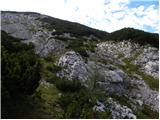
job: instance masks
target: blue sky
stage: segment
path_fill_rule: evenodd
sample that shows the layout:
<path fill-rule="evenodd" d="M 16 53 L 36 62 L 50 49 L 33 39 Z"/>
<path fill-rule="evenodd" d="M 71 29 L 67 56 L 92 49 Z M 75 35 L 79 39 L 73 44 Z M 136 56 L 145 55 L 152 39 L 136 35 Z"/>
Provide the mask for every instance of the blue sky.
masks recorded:
<path fill-rule="evenodd" d="M 1 0 L 1 2 L 0 6 L 1 10 L 22 11 L 28 11 L 37 12 L 55 17 L 75 22 L 78 22 L 85 25 L 95 28 L 109 32 L 113 32 L 113 31 L 121 29 L 125 27 L 132 27 L 138 29 L 145 30 L 145 31 L 158 33 L 159 25 L 159 4 L 158 0 Z"/>

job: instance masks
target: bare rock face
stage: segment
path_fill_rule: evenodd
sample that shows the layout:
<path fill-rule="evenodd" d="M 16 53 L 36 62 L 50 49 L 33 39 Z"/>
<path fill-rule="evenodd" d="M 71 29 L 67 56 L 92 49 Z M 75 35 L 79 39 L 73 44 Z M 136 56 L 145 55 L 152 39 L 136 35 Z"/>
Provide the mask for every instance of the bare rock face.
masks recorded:
<path fill-rule="evenodd" d="M 126 118 L 131 119 L 136 119 L 136 115 L 134 115 L 131 109 L 126 106 L 123 106 L 118 103 L 111 98 L 109 98 L 106 102 L 106 108 L 110 110 L 112 115 L 112 118 L 115 119 L 122 119 Z"/>
<path fill-rule="evenodd" d="M 115 119 L 136 119 L 136 116 L 131 109 L 126 106 L 121 105 L 116 101 L 115 101 L 111 98 L 109 98 L 103 103 L 97 100 L 96 105 L 94 105 L 93 110 L 96 112 L 105 112 L 105 110 L 109 110 L 111 113 L 112 118 Z"/>
<path fill-rule="evenodd" d="M 105 65 L 100 63 L 88 62 L 88 64 L 86 65 L 88 65 L 90 69 L 89 69 L 92 73 L 91 75 L 95 77 L 90 80 L 96 79 L 96 84 L 98 85 L 98 89 L 99 88 L 103 91 L 105 91 L 110 94 L 116 94 L 120 95 L 124 93 L 125 92 L 125 88 L 129 85 L 128 79 L 129 80 L 127 75 L 120 69 L 113 65 L 109 64 L 110 65 Z"/>
<path fill-rule="evenodd" d="M 141 66 L 143 71 L 147 74 L 153 76 L 153 77 L 158 79 L 159 75 L 159 50 L 157 48 L 149 47 L 147 48 L 145 48 L 143 52 L 134 62 L 134 63 L 139 65 Z"/>
<path fill-rule="evenodd" d="M 28 15 L 19 14 L 13 13 L 15 14 L 11 13 L 4 13 L 3 15 L 3 12 L 1 16 L 2 18 L 2 30 L 6 31 L 6 32 L 11 34 L 12 36 L 27 40 L 27 39 L 31 39 L 34 33 L 32 32 L 38 25 L 39 27 L 40 22 L 36 21 L 38 22 L 35 22 L 35 19 L 38 18 L 38 14 L 33 16 L 32 14 L 32 16 Z"/>
<path fill-rule="evenodd" d="M 148 85 L 142 80 L 136 79 L 132 79 L 130 84 L 132 87 L 133 88 L 128 91 L 128 96 L 133 102 L 139 106 L 142 106 L 144 104 L 151 107 L 151 109 L 158 112 L 159 110 L 159 105 L 158 107 L 159 101 L 159 95 L 158 91 L 150 89 Z"/>
<path fill-rule="evenodd" d="M 106 41 L 108 42 L 104 42 L 97 45 L 97 49 L 96 50 L 97 54 L 100 54 L 98 55 L 104 58 L 112 61 L 118 64 L 124 64 L 124 63 L 121 59 L 122 57 L 127 58 L 131 57 L 140 47 L 138 44 L 132 43 L 128 41 L 116 42 L 118 43 L 111 41 Z"/>
<path fill-rule="evenodd" d="M 64 67 L 64 69 L 58 74 L 60 77 L 64 77 L 70 80 L 80 80 L 83 84 L 88 78 L 88 73 L 87 66 L 81 56 L 77 53 L 73 51 L 68 51 L 70 52 L 67 52 L 62 56 L 61 57 L 59 60 L 58 65 Z"/>
<path fill-rule="evenodd" d="M 108 71 L 107 73 L 106 71 L 106 76 L 104 77 L 108 77 L 105 79 L 107 79 L 111 82 L 116 83 L 123 82 L 123 78 L 117 73 L 119 72 L 113 71 Z"/>
<path fill-rule="evenodd" d="M 46 17 L 46 16 L 39 14 L 27 14 L 27 15 L 23 13 L 2 13 L 1 18 L 2 16 L 2 25 L 1 29 L 5 31 L 15 37 L 18 38 L 22 39 L 22 42 L 28 43 L 31 42 L 35 45 L 35 52 L 41 55 L 41 56 L 45 56 L 50 53 L 55 53 L 60 51 L 64 49 L 65 48 L 65 44 L 61 41 L 54 39 L 52 35 L 52 32 L 56 30 L 49 30 L 44 27 L 47 24 L 41 22 L 40 19 Z"/>

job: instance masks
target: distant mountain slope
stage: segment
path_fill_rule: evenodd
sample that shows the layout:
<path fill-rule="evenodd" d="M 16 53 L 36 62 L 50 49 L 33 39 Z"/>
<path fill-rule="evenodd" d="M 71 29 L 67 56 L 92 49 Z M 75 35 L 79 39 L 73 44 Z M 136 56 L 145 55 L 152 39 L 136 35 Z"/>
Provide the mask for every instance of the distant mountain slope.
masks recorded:
<path fill-rule="evenodd" d="M 92 34 L 99 38 L 103 40 L 116 40 L 120 41 L 125 40 L 130 40 L 134 42 L 138 43 L 142 45 L 147 44 L 149 44 L 153 46 L 158 47 L 159 45 L 159 38 L 158 34 L 154 33 L 151 33 L 136 29 L 132 28 L 125 28 L 115 31 L 111 33 L 109 33 L 95 29 L 82 25 L 81 24 L 72 22 L 66 21 L 51 17 L 47 17 L 40 20 L 42 21 L 50 24 L 51 26 L 48 27 L 52 28 L 56 28 L 56 30 L 60 33 L 68 32 L 71 33 L 78 35 L 83 35 L 85 36 L 92 35 Z"/>
<path fill-rule="evenodd" d="M 78 37 L 79 36 L 88 36 L 93 35 L 98 38 L 102 41 L 111 40 L 116 40 L 121 41 L 126 40 L 130 40 L 134 42 L 138 43 L 142 45 L 146 44 L 150 44 L 150 45 L 158 48 L 159 46 L 159 35 L 155 33 L 151 33 L 136 29 L 132 28 L 125 28 L 115 31 L 111 33 L 110 33 L 92 28 L 86 26 L 75 22 L 72 22 L 48 16 L 45 15 L 45 16 L 41 18 L 36 18 L 43 22 L 48 24 L 44 27 L 47 27 L 47 29 L 51 30 L 55 29 L 57 31 L 52 34 L 59 34 L 68 33 L 73 34 L 73 35 Z M 29 15 L 33 15 L 40 16 L 41 14 L 33 12 L 21 12 L 5 11 L 0 12 L 3 14 L 4 13 L 20 14 Z"/>
<path fill-rule="evenodd" d="M 47 16 L 47 17 L 40 19 L 42 21 L 50 24 L 50 26 L 47 26 L 51 29 L 54 29 L 52 28 L 56 29 L 57 33 L 66 33 L 66 32 L 76 35 L 81 36 L 85 36 L 94 35 L 99 38 L 104 39 L 106 37 L 108 37 L 109 33 L 95 29 L 91 28 L 81 24 L 75 22 L 71 22 L 64 20 L 59 19 Z"/>
<path fill-rule="evenodd" d="M 159 35 L 155 33 L 151 33 L 136 29 L 132 28 L 124 28 L 120 30 L 118 30 L 116 31 L 111 33 L 109 36 L 110 36 L 109 38 L 111 39 L 120 41 L 125 40 L 129 40 L 129 39 L 134 42 L 138 43 L 142 45 L 147 44 L 149 44 L 153 46 L 158 48 L 159 44 Z"/>

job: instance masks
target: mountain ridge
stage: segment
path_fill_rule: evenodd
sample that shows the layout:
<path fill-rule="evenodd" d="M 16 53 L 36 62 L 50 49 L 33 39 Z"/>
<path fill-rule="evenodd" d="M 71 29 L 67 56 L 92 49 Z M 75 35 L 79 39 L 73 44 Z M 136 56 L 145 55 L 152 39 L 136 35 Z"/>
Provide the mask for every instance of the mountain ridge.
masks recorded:
<path fill-rule="evenodd" d="M 109 32 L 101 30 L 87 26 L 77 22 L 72 22 L 68 20 L 65 20 L 51 16 L 47 15 L 46 16 L 50 17 L 63 21 L 74 23 L 79 24 L 86 27 L 96 30 L 103 32 L 106 32 L 106 34 L 109 33 L 113 33 L 117 31 L 122 30 L 127 28 L 141 31 L 148 33 L 152 33 L 153 32 L 148 32 L 144 30 L 136 29 L 132 27 L 125 27 L 118 30 L 112 31 L 114 32 Z M 26 15 L 29 14 L 34 14 L 41 15 L 45 15 L 46 14 L 42 14 L 37 12 L 29 12 L 25 11 L 27 12 L 23 11 L 25 12 L 20 11 L 22 12 L 16 11 L 1 11 L 1 13 L 13 13 L 26 14 Z M 158 33 L 154 33 L 152 34 L 157 34 L 158 36 Z"/>

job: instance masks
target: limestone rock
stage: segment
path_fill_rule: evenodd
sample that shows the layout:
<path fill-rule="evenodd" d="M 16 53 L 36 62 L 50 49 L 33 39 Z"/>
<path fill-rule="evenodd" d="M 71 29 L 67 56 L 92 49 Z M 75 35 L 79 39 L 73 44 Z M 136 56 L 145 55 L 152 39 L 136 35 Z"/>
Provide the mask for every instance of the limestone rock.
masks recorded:
<path fill-rule="evenodd" d="M 97 45 L 97 47 L 96 51 L 99 56 L 108 60 L 111 60 L 112 62 L 116 62 L 115 63 L 124 65 L 125 63 L 120 59 L 125 58 L 130 58 L 135 52 L 139 50 L 140 46 L 137 44 L 133 43 L 129 41 L 116 42 L 110 41 L 106 41 L 108 42 L 103 42 Z"/>
<path fill-rule="evenodd" d="M 5 31 L 15 37 L 18 38 L 22 39 L 22 42 L 28 43 L 31 42 L 35 45 L 35 52 L 41 55 L 41 56 L 45 56 L 49 54 L 50 53 L 55 53 L 64 50 L 65 46 L 65 45 L 62 41 L 54 39 L 51 32 L 56 30 L 51 30 L 51 31 L 45 28 L 46 23 L 41 22 L 39 19 L 46 17 L 46 16 L 39 14 L 27 14 L 27 15 L 23 13 L 2 13 L 2 25 L 1 29 Z"/>
<path fill-rule="evenodd" d="M 88 78 L 88 71 L 86 63 L 84 61 L 81 56 L 77 53 L 73 51 L 68 51 L 70 52 L 67 52 L 62 56 L 61 57 L 59 60 L 58 65 L 64 67 L 64 71 L 63 69 L 60 73 L 57 74 L 61 77 L 64 77 L 70 80 L 80 80 L 81 82 L 85 82 Z"/>
<path fill-rule="evenodd" d="M 96 83 L 99 89 L 102 89 L 100 90 L 105 91 L 111 94 L 113 94 L 114 93 L 120 95 L 118 94 L 123 94 L 125 92 L 125 88 L 129 85 L 128 78 L 128 77 L 123 71 L 116 67 L 112 65 L 105 65 L 100 63 L 88 62 L 88 65 L 90 69 L 88 69 L 93 71 L 92 76 L 94 76 L 97 78 L 93 78 L 90 80 L 96 79 Z"/>
<path fill-rule="evenodd" d="M 111 82 L 117 83 L 118 82 L 123 82 L 123 79 L 117 72 L 113 71 L 109 71 L 107 72 L 106 73 L 106 77 L 105 75 L 106 79 L 107 79 Z"/>
<path fill-rule="evenodd" d="M 132 101 L 133 102 L 138 103 L 140 105 L 144 104 L 150 106 L 152 110 L 157 111 L 158 113 L 159 107 L 158 108 L 159 100 L 159 95 L 158 91 L 150 89 L 148 85 L 142 80 L 132 79 L 131 82 L 130 86 L 132 86 L 132 90 L 131 88 L 128 92 L 128 97 L 130 97 Z"/>
<path fill-rule="evenodd" d="M 105 110 L 105 105 L 99 101 L 97 101 L 95 106 L 93 108 L 94 111 L 99 112 L 104 112 Z"/>
<path fill-rule="evenodd" d="M 134 115 L 131 109 L 126 106 L 122 106 L 111 98 L 109 98 L 106 103 L 106 108 L 110 110 L 111 110 L 112 118 L 115 119 L 121 119 L 119 118 L 123 119 L 125 118 L 132 119 L 136 119 L 136 115 Z"/>
<path fill-rule="evenodd" d="M 158 79 L 159 75 L 159 52 L 157 48 L 149 47 L 147 48 L 145 48 L 143 52 L 134 62 L 134 63 L 139 65 L 143 68 L 140 68 L 147 74 L 152 76 L 157 79 Z"/>

